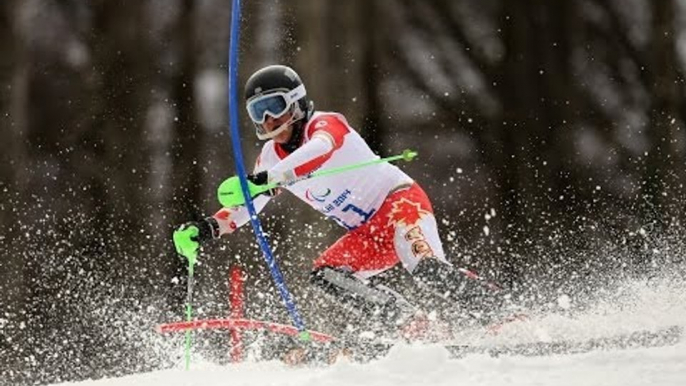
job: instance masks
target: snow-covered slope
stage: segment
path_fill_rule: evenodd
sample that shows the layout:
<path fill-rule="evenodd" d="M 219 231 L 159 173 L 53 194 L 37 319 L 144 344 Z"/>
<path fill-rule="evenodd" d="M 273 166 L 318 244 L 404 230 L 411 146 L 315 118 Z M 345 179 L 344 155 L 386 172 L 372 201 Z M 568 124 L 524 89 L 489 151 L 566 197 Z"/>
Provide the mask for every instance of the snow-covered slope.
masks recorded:
<path fill-rule="evenodd" d="M 381 386 L 424 385 L 440 386 L 467 385 L 473 386 L 482 385 L 574 385 L 615 385 L 620 386 L 643 385 L 664 385 L 683 386 L 686 382 L 686 346 L 680 345 L 669 347 L 603 352 L 576 355 L 528 358 L 520 357 L 493 358 L 482 356 L 474 356 L 459 360 L 450 360 L 442 347 L 414 347 L 404 346 L 394 348 L 388 357 L 369 364 L 357 364 L 340 361 L 331 367 L 316 369 L 293 369 L 276 362 L 262 363 L 247 363 L 223 367 L 199 365 L 191 371 L 171 370 L 104 380 L 82 382 L 70 385 L 87 386 L 240 386 L 295 385 L 299 386 L 350 385 L 377 385 Z"/>
<path fill-rule="evenodd" d="M 436 346 L 396 346 L 387 357 L 367 364 L 351 363 L 344 360 L 325 368 L 292 368 L 278 362 L 245 363 L 221 367 L 195 360 L 190 371 L 174 369 L 110 379 L 60 384 L 84 386 L 196 386 L 286 385 L 311 386 L 336 385 L 373 385 L 390 386 L 413 385 L 467 385 L 471 386 L 484 385 L 615 385 L 619 386 L 644 385 L 686 386 L 686 344 L 683 340 L 676 345 L 665 347 L 599 351 L 582 354 L 539 357 L 506 356 L 495 358 L 483 355 L 474 355 L 458 360 L 450 359 L 446 350 Z M 625 287 L 618 295 L 591 310 L 575 316 L 543 316 L 504 329 L 501 335 L 480 342 L 495 344 L 537 340 L 576 339 L 590 338 L 640 329 L 653 329 L 670 325 L 686 325 L 686 294 L 682 283 L 665 284 L 635 283 Z M 563 298 L 561 308 L 573 307 L 574 299 Z"/>

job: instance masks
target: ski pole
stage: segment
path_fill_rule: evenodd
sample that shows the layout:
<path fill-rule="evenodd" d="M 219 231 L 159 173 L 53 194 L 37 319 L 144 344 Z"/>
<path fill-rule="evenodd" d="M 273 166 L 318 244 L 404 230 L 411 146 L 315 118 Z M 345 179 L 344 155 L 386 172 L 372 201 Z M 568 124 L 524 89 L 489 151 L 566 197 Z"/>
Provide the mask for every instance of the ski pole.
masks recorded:
<path fill-rule="evenodd" d="M 249 190 L 251 197 L 276 188 L 290 185 L 297 182 L 313 178 L 336 174 L 361 168 L 372 165 L 402 160 L 409 162 L 416 158 L 418 154 L 415 150 L 406 149 L 400 154 L 388 157 L 339 167 L 316 171 L 296 178 L 284 181 L 262 185 L 257 185 L 248 181 Z M 234 207 L 244 205 L 245 201 L 241 188 L 238 176 L 234 176 L 227 179 L 221 183 L 218 189 L 218 198 L 223 207 Z"/>
<path fill-rule="evenodd" d="M 192 300 L 194 276 L 194 266 L 196 262 L 196 258 L 191 256 L 188 260 L 188 276 L 187 291 L 186 314 L 186 318 L 187 322 L 192 322 Z M 190 367 L 191 351 L 191 344 L 192 338 L 190 329 L 187 329 L 185 335 L 185 367 L 188 371 Z"/>

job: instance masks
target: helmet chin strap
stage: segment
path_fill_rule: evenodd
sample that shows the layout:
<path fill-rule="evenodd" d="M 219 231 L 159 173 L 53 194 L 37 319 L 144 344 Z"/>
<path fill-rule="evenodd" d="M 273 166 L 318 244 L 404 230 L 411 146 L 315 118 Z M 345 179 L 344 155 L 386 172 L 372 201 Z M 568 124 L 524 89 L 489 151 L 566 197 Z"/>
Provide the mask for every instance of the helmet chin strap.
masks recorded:
<path fill-rule="evenodd" d="M 264 134 L 262 134 L 258 131 L 256 132 L 258 139 L 263 140 L 271 139 L 279 135 L 283 132 L 295 121 L 293 117 L 281 125 L 276 129 L 271 131 Z"/>
<path fill-rule="evenodd" d="M 281 125 L 277 128 L 267 133 L 261 134 L 259 129 L 259 125 L 255 123 L 258 128 L 256 132 L 258 139 L 263 140 L 271 139 L 279 135 L 286 130 L 290 126 L 297 121 L 302 119 L 305 116 L 296 102 L 294 106 L 293 112 L 290 119 Z"/>

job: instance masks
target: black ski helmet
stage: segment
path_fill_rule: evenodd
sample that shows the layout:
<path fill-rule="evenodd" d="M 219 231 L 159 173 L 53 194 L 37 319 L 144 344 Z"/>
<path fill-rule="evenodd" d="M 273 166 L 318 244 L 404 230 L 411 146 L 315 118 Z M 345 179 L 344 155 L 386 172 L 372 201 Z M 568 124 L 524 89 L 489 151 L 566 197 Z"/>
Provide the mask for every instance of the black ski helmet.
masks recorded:
<path fill-rule="evenodd" d="M 282 95 L 286 98 L 292 96 L 294 100 L 286 99 L 285 102 L 287 110 L 293 113 L 293 119 L 289 124 L 299 121 L 306 122 L 310 117 L 313 111 L 313 104 L 307 97 L 304 85 L 299 76 L 292 68 L 282 65 L 271 65 L 260 69 L 251 75 L 245 85 L 245 99 L 247 108 L 251 119 L 256 128 L 256 133 L 259 139 L 267 139 L 277 135 L 287 127 L 284 127 L 269 133 L 265 132 L 261 122 L 255 121 L 260 117 L 264 120 L 265 114 L 273 115 L 260 109 L 258 112 L 251 111 L 251 103 L 259 100 L 263 100 L 262 96 L 277 95 Z M 257 113 L 259 117 L 253 117 Z"/>

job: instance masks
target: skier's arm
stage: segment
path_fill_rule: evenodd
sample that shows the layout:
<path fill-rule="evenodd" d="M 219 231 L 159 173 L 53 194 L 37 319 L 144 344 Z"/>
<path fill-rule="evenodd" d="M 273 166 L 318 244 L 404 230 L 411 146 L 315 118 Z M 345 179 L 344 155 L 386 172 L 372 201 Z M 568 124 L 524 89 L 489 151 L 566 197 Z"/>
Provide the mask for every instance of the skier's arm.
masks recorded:
<path fill-rule="evenodd" d="M 246 206 L 243 206 L 231 208 L 222 208 L 211 217 L 217 222 L 217 237 L 226 234 L 231 233 L 248 222 L 250 219 L 250 215 Z M 265 194 L 263 194 L 254 198 L 253 202 L 257 213 L 260 213 L 273 196 Z"/>
<path fill-rule="evenodd" d="M 193 259 L 197 257 L 200 246 L 208 240 L 215 239 L 226 233 L 231 233 L 241 226 L 248 222 L 250 218 L 247 208 L 244 206 L 234 208 L 224 208 L 218 211 L 215 215 L 207 217 L 199 221 L 188 222 L 180 226 L 173 234 L 173 240 L 178 253 L 189 259 Z M 264 194 L 254 198 L 254 204 L 257 212 L 260 212 L 271 198 L 271 195 Z"/>
<path fill-rule="evenodd" d="M 232 233 L 237 229 L 246 224 L 250 219 L 250 215 L 246 205 L 230 208 L 223 208 L 216 212 L 211 218 L 217 225 L 217 237 L 226 234 Z M 276 189 L 254 197 L 253 202 L 256 212 L 260 213 L 273 196 L 280 194 L 280 190 Z M 262 155 L 260 155 L 256 161 L 253 173 L 246 177 L 254 183 L 261 184 L 266 183 L 257 181 L 256 178 L 270 166 L 262 163 Z"/>
<path fill-rule="evenodd" d="M 290 180 L 307 174 L 316 170 L 334 154 L 343 144 L 345 136 L 349 131 L 348 126 L 334 115 L 320 117 L 310 125 L 314 130 L 311 136 L 311 140 L 299 148 L 272 168 L 268 170 L 269 182 L 281 182 Z"/>
<path fill-rule="evenodd" d="M 175 230 L 173 237 L 174 244 L 178 253 L 189 259 L 193 259 L 197 257 L 200 245 L 209 240 L 218 238 L 224 234 L 231 233 L 241 226 L 248 222 L 250 218 L 247 208 L 244 205 L 236 208 L 222 208 L 212 216 L 206 217 L 199 221 L 193 221 L 185 223 Z M 266 205 L 269 200 L 274 196 L 279 193 L 278 189 L 261 194 L 253 199 L 255 210 L 259 213 Z M 252 179 L 261 171 L 263 171 L 269 166 L 261 164 L 261 154 L 256 161 L 254 174 L 248 176 L 248 179 Z"/>

